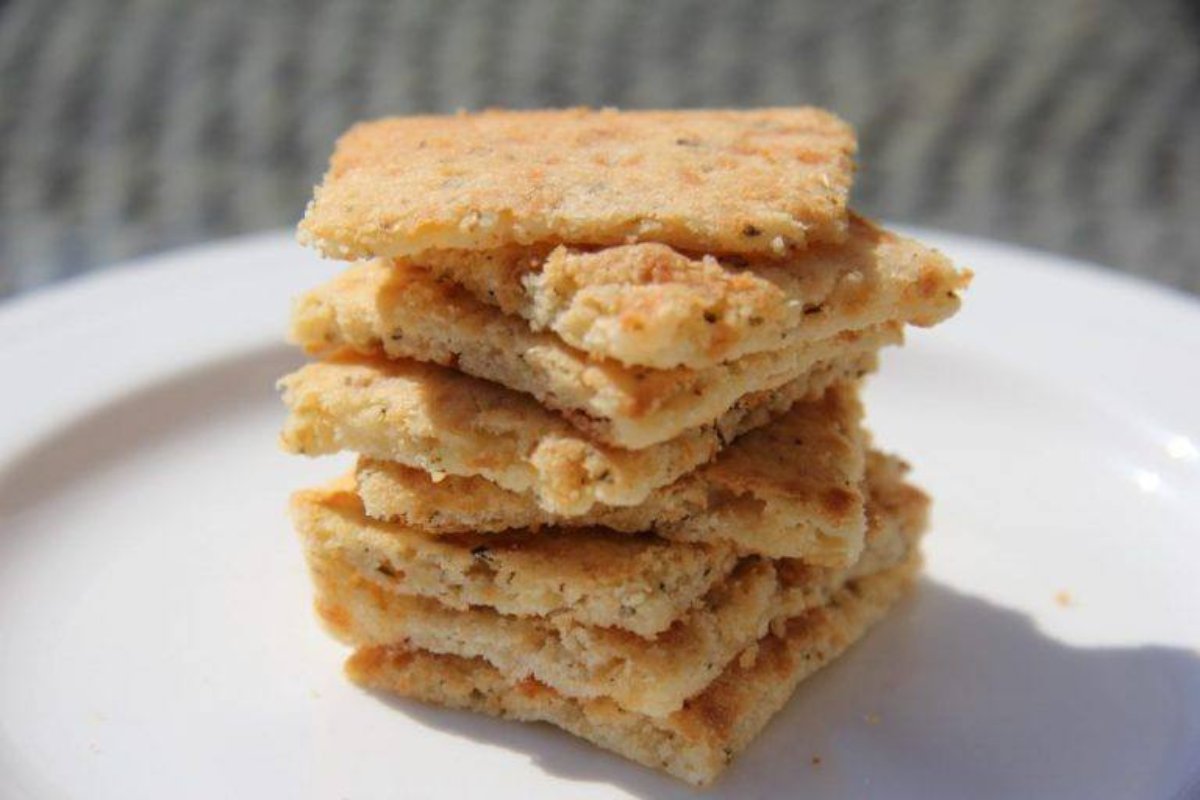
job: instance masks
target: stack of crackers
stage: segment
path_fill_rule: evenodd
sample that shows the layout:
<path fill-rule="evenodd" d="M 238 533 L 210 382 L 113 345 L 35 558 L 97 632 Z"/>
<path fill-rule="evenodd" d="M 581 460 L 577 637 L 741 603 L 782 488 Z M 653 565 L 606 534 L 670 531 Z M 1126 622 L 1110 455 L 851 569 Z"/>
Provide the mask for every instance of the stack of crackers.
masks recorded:
<path fill-rule="evenodd" d="M 358 125 L 341 139 L 301 226 L 301 240 L 351 265 L 295 304 L 291 337 L 317 360 L 281 381 L 290 414 L 281 439 L 289 451 L 312 456 L 346 450 L 359 454 L 353 473 L 294 497 L 292 509 L 316 583 L 318 613 L 332 632 L 355 649 L 346 671 L 364 686 L 451 707 L 554 724 L 599 745 L 698 785 L 709 784 L 782 706 L 800 681 L 842 653 L 894 604 L 916 573 L 929 500 L 906 481 L 903 462 L 873 449 L 863 422 L 859 379 L 875 369 L 880 348 L 900 343 L 905 325 L 932 326 L 955 312 L 968 277 L 938 253 L 858 216 L 847 207 L 856 144 L 851 128 L 828 112 L 801 108 L 748 111 L 631 112 L 572 110 L 389 119 Z"/>

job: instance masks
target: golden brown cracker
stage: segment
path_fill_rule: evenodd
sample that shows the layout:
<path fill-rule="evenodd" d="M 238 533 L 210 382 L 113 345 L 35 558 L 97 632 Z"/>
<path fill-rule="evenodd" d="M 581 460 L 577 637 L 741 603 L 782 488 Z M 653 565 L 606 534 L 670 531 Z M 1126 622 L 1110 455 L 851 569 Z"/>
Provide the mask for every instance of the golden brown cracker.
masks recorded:
<path fill-rule="evenodd" d="M 357 124 L 339 139 L 322 185 L 318 186 L 300 227 L 300 239 L 339 260 L 404 255 L 435 249 L 476 249 L 550 241 L 587 245 L 614 245 L 636 240 L 662 242 L 685 250 L 760 254 L 778 257 L 820 241 L 840 241 L 845 236 L 846 206 L 856 145 L 852 128 L 831 114 L 811 107 L 752 110 L 638 111 L 595 110 L 491 111 L 443 116 L 398 117 Z"/>

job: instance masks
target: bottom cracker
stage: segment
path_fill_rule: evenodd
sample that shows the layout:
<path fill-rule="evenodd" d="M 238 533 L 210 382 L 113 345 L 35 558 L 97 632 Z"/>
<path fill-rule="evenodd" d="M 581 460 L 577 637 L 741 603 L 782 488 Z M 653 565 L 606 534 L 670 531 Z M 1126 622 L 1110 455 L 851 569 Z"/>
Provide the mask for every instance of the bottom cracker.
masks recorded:
<path fill-rule="evenodd" d="M 902 565 L 848 582 L 827 604 L 783 623 L 732 663 L 713 683 L 668 717 L 656 718 L 626 710 L 607 698 L 580 700 L 568 698 L 531 678 L 512 683 L 484 660 L 385 646 L 364 647 L 355 652 L 345 665 L 348 676 L 361 685 L 439 705 L 476 711 L 516 720 L 549 722 L 604 748 L 698 786 L 709 785 L 784 705 L 798 684 L 847 649 L 888 612 L 915 578 L 921 560 L 915 552 Z"/>

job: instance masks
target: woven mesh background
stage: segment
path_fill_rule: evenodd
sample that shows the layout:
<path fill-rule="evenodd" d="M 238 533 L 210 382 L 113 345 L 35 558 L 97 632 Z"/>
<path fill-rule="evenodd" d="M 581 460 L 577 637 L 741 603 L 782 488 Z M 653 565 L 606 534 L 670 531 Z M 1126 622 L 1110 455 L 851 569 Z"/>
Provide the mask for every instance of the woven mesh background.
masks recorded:
<path fill-rule="evenodd" d="M 833 108 L 860 127 L 863 163 L 855 204 L 872 215 L 1034 245 L 1083 257 L 1193 291 L 1200 291 L 1200 10 L 1181 0 L 910 0 L 906 2 L 703 2 L 699 0 L 467 0 L 388 2 L 203 0 L 12 0 L 0 4 L 0 293 L 16 292 L 135 255 L 235 233 L 294 224 L 336 134 L 354 120 L 375 115 L 465 107 L 563 105 L 677 106 L 815 103 Z"/>

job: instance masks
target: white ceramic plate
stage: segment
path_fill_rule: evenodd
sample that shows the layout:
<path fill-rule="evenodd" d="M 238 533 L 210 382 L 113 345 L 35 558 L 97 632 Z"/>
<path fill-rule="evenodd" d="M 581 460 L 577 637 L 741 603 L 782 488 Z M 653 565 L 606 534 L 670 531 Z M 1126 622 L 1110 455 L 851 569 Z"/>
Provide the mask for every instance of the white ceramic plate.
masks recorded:
<path fill-rule="evenodd" d="M 301 360 L 280 342 L 289 298 L 334 271 L 278 235 L 189 250 L 0 306 L 0 796 L 42 798 L 380 798 L 484 795 L 495 798 L 690 796 L 686 787 L 552 730 L 380 699 L 351 687 L 339 674 L 344 651 L 313 620 L 304 566 L 283 512 L 288 491 L 334 474 L 345 461 L 307 461 L 278 453 L 274 437 L 283 415 L 272 382 Z M 1044 255 L 948 236 L 928 236 L 978 275 L 961 315 L 933 332 L 915 331 L 906 350 L 889 352 L 867 402 L 877 441 L 908 456 L 937 501 L 926 576 L 916 595 L 845 658 L 811 680 L 727 774 L 712 797 L 1184 798 L 1200 793 L 1200 306 L 1174 295 Z"/>

